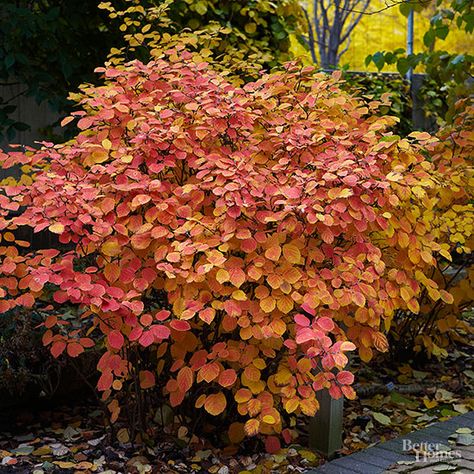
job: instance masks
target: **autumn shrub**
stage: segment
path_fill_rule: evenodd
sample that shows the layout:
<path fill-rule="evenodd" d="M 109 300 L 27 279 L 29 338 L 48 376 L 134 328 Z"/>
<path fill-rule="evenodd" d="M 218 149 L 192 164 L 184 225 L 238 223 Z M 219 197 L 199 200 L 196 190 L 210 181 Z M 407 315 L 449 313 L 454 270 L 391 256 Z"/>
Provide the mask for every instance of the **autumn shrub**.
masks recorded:
<path fill-rule="evenodd" d="M 474 243 L 473 235 L 474 221 L 474 179 L 472 162 L 474 154 L 473 112 L 474 108 L 469 100 L 462 100 L 457 103 L 457 115 L 452 124 L 446 125 L 436 134 L 440 140 L 429 147 L 430 158 L 433 162 L 435 185 L 423 194 L 423 207 L 412 209 L 418 217 L 419 221 L 428 227 L 441 248 L 434 266 L 429 273 L 418 274 L 417 279 L 424 286 L 419 298 L 420 310 L 417 314 L 406 310 L 397 309 L 390 335 L 394 354 L 417 354 L 440 357 L 447 357 L 449 347 L 453 341 L 469 344 L 469 336 L 472 332 L 470 321 L 462 316 L 473 308 L 474 300 L 474 272 L 472 254 Z M 440 290 L 448 291 L 450 296 L 446 295 L 442 300 Z M 419 256 L 409 254 L 409 258 L 416 261 Z"/>
<path fill-rule="evenodd" d="M 419 311 L 420 279 L 435 263 L 433 255 L 443 250 L 417 213 L 436 181 L 434 166 L 421 151 L 434 140 L 425 133 L 402 139 L 388 130 L 396 120 L 374 114 L 382 101 L 365 102 L 340 91 L 337 72 L 331 78 L 295 64 L 239 88 L 201 62 L 193 62 L 189 53 L 173 50 L 147 65 L 135 61 L 123 67 L 100 69 L 106 79 L 103 87 L 84 87 L 77 125 L 81 131 L 75 139 L 60 145 L 44 143 L 40 150 L 27 149 L 0 155 L 4 169 L 19 163 L 35 174 L 35 180 L 1 187 L 0 312 L 31 307 L 46 294 L 53 295 L 46 309 L 44 343 L 55 357 L 76 357 L 93 346 L 101 352 L 98 387 L 114 421 L 125 411 L 131 426 L 145 425 L 150 400 L 156 407 L 166 403 L 196 430 L 207 431 L 209 425 L 219 426 L 225 442 L 239 443 L 245 435 L 264 434 L 269 451 L 279 448 L 278 435 L 288 442 L 293 438 L 296 415 L 313 415 L 318 409 L 315 392 L 327 388 L 333 397 L 354 397 L 353 375 L 346 369 L 347 353 L 357 347 L 362 358 L 369 361 L 375 350 L 387 351 L 385 334 L 397 310 Z M 46 249 L 30 252 L 24 242 L 15 241 L 15 232 L 26 226 L 37 232 L 49 228 L 69 250 Z M 63 318 L 65 303 L 79 307 L 75 318 Z M 441 288 L 438 296 L 447 301 L 450 295 Z"/>

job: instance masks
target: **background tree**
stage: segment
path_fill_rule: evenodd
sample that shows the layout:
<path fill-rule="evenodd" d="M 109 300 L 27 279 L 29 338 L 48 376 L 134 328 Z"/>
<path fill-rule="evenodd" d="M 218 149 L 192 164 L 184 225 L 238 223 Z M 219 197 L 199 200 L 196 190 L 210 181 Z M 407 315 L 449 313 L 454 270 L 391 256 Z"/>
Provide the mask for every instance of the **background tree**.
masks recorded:
<path fill-rule="evenodd" d="M 310 8 L 306 7 L 304 11 L 307 23 L 307 32 L 306 42 L 310 50 L 313 62 L 317 63 L 317 51 L 319 54 L 319 64 L 323 69 L 332 68 L 337 66 L 342 55 L 347 51 L 350 41 L 350 36 L 369 6 L 370 0 L 312 0 Z"/>

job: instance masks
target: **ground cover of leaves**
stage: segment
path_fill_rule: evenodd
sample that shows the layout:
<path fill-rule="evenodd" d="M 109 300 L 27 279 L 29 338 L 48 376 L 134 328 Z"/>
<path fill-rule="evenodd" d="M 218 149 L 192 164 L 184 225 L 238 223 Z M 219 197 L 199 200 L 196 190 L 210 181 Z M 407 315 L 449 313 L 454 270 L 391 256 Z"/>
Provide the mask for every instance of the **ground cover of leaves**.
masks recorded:
<path fill-rule="evenodd" d="M 114 435 L 105 427 L 101 410 L 87 406 L 64 407 L 30 413 L 25 407 L 17 413 L 3 414 L 3 428 L 0 433 L 0 473 L 24 474 L 87 473 L 170 473 L 257 474 L 303 472 L 325 460 L 307 448 L 306 420 L 301 420 L 298 426 L 301 434 L 298 443 L 271 455 L 253 451 L 252 444 L 243 445 L 239 448 L 218 450 L 204 440 L 188 438 L 186 429 L 179 429 L 177 438 L 165 433 L 155 445 L 141 448 L 130 443 L 126 429 L 118 423 Z M 474 409 L 474 373 L 471 354 L 457 349 L 444 362 L 433 361 L 421 367 L 408 363 L 398 363 L 388 369 L 386 363 L 368 365 L 354 360 L 352 366 L 357 376 L 356 384 L 361 397 L 345 404 L 344 446 L 339 455 L 347 455 L 373 445 Z"/>

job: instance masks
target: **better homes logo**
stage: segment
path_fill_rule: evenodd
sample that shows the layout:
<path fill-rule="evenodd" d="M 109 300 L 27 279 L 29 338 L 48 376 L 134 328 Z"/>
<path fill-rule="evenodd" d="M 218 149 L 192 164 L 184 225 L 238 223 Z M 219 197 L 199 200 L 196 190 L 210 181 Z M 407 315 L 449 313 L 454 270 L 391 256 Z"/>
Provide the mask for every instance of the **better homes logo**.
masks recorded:
<path fill-rule="evenodd" d="M 415 462 L 443 461 L 447 461 L 461 458 L 463 454 L 458 450 L 452 450 L 447 446 L 440 443 L 424 442 L 413 442 L 408 439 L 403 439 L 403 451 L 415 454 Z"/>

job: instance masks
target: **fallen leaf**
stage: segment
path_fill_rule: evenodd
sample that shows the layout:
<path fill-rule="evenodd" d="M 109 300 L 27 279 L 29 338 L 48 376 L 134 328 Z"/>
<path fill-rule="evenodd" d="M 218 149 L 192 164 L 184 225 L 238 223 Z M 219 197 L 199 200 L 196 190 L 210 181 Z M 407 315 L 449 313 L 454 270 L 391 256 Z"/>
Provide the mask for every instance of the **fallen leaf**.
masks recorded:
<path fill-rule="evenodd" d="M 390 425 L 391 423 L 391 419 L 390 417 L 379 412 L 373 412 L 372 415 L 375 420 L 381 424 L 385 426 Z"/>

